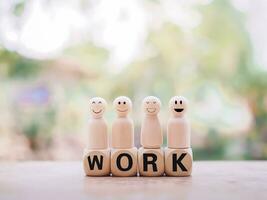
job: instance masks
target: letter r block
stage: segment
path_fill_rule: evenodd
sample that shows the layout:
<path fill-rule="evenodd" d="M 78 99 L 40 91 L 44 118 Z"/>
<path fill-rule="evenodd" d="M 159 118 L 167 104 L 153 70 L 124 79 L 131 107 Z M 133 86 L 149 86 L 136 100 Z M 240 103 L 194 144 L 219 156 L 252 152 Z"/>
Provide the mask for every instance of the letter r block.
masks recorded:
<path fill-rule="evenodd" d="M 111 152 L 111 172 L 113 176 L 136 176 L 137 172 L 137 149 L 138 148 L 134 147 L 130 149 L 112 149 Z"/>
<path fill-rule="evenodd" d="M 192 149 L 190 148 L 180 149 L 176 149 L 166 148 L 165 151 L 165 171 L 166 175 L 171 176 L 190 176 L 192 172 L 192 168 L 193 158 Z"/>
<path fill-rule="evenodd" d="M 97 150 L 99 149 L 91 150 L 86 149 L 84 150 L 83 161 L 83 165 L 84 171 L 87 176 L 105 176 L 110 175 L 110 151 L 109 149 L 105 149 Z"/>
<path fill-rule="evenodd" d="M 141 147 L 138 152 L 138 160 L 139 172 L 140 176 L 162 176 L 164 173 L 164 153 L 162 149 L 146 149 L 142 147 Z"/>

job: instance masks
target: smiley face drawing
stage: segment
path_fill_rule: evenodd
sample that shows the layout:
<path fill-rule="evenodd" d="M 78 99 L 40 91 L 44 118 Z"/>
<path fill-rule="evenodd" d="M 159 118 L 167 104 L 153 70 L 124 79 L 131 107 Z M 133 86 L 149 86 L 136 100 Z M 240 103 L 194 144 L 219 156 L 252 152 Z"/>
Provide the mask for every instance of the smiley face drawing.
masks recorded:
<path fill-rule="evenodd" d="M 173 96 L 169 102 L 169 107 L 173 115 L 178 117 L 183 116 L 185 115 L 183 114 L 185 114 L 187 110 L 187 106 L 188 102 L 186 98 L 182 96 L 174 96 L 174 98 Z"/>
<path fill-rule="evenodd" d="M 118 116 L 123 117 L 127 116 L 130 111 L 131 111 L 132 107 L 132 103 L 130 99 L 128 97 L 124 96 L 120 96 L 118 97 L 113 101 L 113 105 L 118 115 Z"/>
<path fill-rule="evenodd" d="M 157 115 L 160 110 L 161 104 L 160 100 L 156 97 L 152 96 L 150 96 L 146 97 L 143 101 L 142 106 L 143 104 L 143 109 L 145 113 L 145 114 L 152 115 Z"/>
<path fill-rule="evenodd" d="M 103 98 L 99 97 L 95 97 L 91 98 L 89 102 L 90 112 L 91 113 L 93 118 L 100 118 L 104 115 L 103 114 L 105 111 L 107 103 L 106 102 Z"/>

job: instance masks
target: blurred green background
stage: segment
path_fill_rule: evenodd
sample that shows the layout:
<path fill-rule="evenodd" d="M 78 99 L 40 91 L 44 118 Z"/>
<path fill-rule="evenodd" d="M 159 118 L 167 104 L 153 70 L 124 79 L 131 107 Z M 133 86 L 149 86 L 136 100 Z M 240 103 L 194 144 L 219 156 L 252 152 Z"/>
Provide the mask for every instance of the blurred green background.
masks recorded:
<path fill-rule="evenodd" d="M 58 1 L 46 0 L 32 1 L 14 0 L 0 2 L 0 147 L 0 160 L 79 160 L 86 144 L 87 122 L 89 115 L 88 99 L 94 96 L 101 96 L 107 100 L 109 105 L 105 116 L 110 128 L 115 115 L 111 103 L 116 96 L 125 95 L 132 99 L 134 108 L 131 114 L 135 122 L 136 146 L 139 146 L 140 123 L 142 119 L 141 102 L 145 96 L 154 95 L 160 98 L 163 106 L 160 114 L 163 130 L 166 135 L 166 123 L 168 119 L 168 100 L 175 95 L 185 95 L 190 102 L 189 115 L 192 127 L 192 143 L 195 160 L 242 159 L 267 159 L 267 52 L 267 2 L 263 0 L 146 0 L 105 1 L 85 0 Z"/>

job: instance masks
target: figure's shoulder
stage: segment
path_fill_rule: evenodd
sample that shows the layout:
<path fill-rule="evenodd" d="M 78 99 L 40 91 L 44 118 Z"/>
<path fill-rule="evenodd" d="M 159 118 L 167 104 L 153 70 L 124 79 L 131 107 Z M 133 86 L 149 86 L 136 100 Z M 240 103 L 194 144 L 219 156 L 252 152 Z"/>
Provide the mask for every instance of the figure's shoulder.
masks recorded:
<path fill-rule="evenodd" d="M 95 124 L 106 124 L 106 120 L 104 118 L 100 118 L 94 119 L 96 118 L 92 118 L 88 120 L 88 123 Z"/>
<path fill-rule="evenodd" d="M 170 119 L 169 117 L 168 123 L 172 123 L 170 124 L 176 123 L 174 124 L 187 123 L 188 121 L 188 119 L 183 117 L 171 117 Z"/>

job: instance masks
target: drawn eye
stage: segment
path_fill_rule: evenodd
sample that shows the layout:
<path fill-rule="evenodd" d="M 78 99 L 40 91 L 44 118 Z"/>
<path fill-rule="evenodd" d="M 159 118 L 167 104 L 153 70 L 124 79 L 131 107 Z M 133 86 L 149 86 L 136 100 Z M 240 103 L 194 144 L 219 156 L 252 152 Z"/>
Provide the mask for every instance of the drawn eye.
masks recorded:
<path fill-rule="evenodd" d="M 175 100 L 175 104 L 177 104 L 177 100 Z"/>
<path fill-rule="evenodd" d="M 103 102 L 100 101 L 97 103 L 101 104 Z"/>
<path fill-rule="evenodd" d="M 149 104 L 148 100 L 146 103 L 147 104 Z"/>
<path fill-rule="evenodd" d="M 93 101 L 92 104 L 95 104 L 95 101 Z"/>
<path fill-rule="evenodd" d="M 180 104 L 182 104 L 182 100 L 180 100 Z"/>
<path fill-rule="evenodd" d="M 121 104 L 120 100 L 118 103 L 119 104 Z"/>
<path fill-rule="evenodd" d="M 156 104 L 156 101 L 154 101 L 153 104 Z"/>
<path fill-rule="evenodd" d="M 125 100 L 123 103 L 124 104 L 126 104 Z"/>

